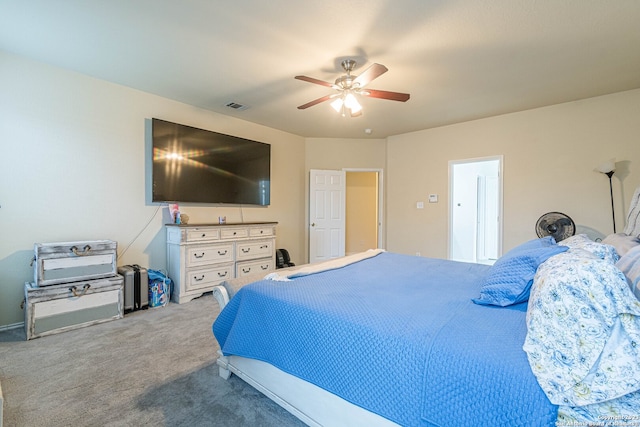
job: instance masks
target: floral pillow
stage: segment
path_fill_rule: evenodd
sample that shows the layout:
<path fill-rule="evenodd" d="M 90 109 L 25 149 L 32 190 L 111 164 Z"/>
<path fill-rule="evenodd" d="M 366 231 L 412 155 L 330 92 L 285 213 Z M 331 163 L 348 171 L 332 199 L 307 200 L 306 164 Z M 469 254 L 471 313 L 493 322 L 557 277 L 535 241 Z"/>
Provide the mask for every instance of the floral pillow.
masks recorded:
<path fill-rule="evenodd" d="M 573 249 L 551 258 L 538 269 L 531 292 L 527 313 L 527 333 L 523 348 L 526 353 L 532 370 L 542 388 L 551 402 L 558 405 L 573 406 L 582 406 L 608 401 L 640 389 L 640 302 L 633 295 L 622 272 L 609 262 L 581 249 Z"/>
<path fill-rule="evenodd" d="M 599 258 L 614 264 L 619 260 L 619 256 L 616 250 L 613 246 L 593 241 L 585 234 L 577 234 L 561 241 L 561 245 L 571 248 L 576 248 L 583 249 L 593 254 Z"/>

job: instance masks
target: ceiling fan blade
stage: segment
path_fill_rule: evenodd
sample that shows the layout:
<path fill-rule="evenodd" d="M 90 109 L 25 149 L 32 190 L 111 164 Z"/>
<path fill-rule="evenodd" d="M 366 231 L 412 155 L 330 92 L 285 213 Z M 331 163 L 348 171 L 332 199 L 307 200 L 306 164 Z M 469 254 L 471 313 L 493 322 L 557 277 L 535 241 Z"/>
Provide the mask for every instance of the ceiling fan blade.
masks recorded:
<path fill-rule="evenodd" d="M 314 100 L 302 105 L 297 107 L 299 109 L 305 109 L 313 106 L 326 101 L 335 97 L 335 95 L 327 95 L 320 98 Z"/>
<path fill-rule="evenodd" d="M 405 102 L 410 99 L 410 94 L 394 92 L 378 90 L 368 89 L 361 92 L 361 94 L 369 97 L 376 98 Z"/>
<path fill-rule="evenodd" d="M 333 88 L 334 84 L 317 79 L 311 77 L 305 76 L 299 75 L 301 76 L 295 76 L 295 80 L 296 79 L 316 84 Z"/>
<path fill-rule="evenodd" d="M 363 87 L 370 82 L 381 75 L 388 71 L 387 67 L 378 63 L 374 63 L 354 79 L 354 84 L 359 84 L 359 87 Z"/>

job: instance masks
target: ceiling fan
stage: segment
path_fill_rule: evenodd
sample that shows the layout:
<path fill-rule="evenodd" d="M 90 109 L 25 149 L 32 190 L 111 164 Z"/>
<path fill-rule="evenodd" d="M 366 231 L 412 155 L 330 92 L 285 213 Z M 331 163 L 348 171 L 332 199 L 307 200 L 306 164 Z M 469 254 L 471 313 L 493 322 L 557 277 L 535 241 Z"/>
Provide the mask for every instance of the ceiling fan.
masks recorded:
<path fill-rule="evenodd" d="M 341 64 L 346 74 L 336 79 L 335 83 L 331 83 L 310 77 L 306 76 L 295 76 L 295 79 L 301 80 L 335 89 L 338 93 L 327 95 L 304 104 L 297 107 L 299 109 L 305 109 L 318 104 L 329 100 L 333 100 L 331 106 L 344 117 L 348 111 L 351 117 L 362 115 L 362 108 L 357 100 L 355 95 L 360 95 L 383 99 L 405 102 L 410 98 L 410 94 L 370 89 L 364 89 L 366 85 L 389 70 L 383 65 L 375 63 L 373 64 L 357 76 L 351 74 L 356 65 L 356 61 L 349 59 L 345 59 Z"/>

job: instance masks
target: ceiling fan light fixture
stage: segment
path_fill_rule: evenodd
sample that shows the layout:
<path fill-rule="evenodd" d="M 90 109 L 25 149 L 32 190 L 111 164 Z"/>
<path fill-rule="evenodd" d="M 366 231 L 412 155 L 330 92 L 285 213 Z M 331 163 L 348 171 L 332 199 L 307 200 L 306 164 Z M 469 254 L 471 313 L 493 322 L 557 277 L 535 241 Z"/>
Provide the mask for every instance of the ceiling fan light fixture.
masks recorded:
<path fill-rule="evenodd" d="M 357 100 L 353 93 L 349 92 L 345 97 L 344 104 L 346 107 L 350 109 L 352 114 L 359 113 L 362 109 L 362 107 Z"/>
<path fill-rule="evenodd" d="M 334 101 L 330 103 L 331 106 L 336 112 L 341 113 L 343 106 L 344 102 L 342 98 L 340 97 L 339 97 L 334 100 Z"/>
<path fill-rule="evenodd" d="M 357 94 L 377 98 L 405 102 L 410 98 L 410 94 L 369 89 L 364 89 L 364 86 L 389 70 L 383 65 L 374 63 L 357 76 L 351 74 L 356 65 L 355 61 L 348 59 L 341 62 L 346 74 L 337 78 L 334 84 L 321 80 L 315 78 L 302 75 L 295 76 L 296 79 L 328 87 L 335 89 L 338 93 L 331 95 L 327 95 L 302 105 L 298 106 L 298 109 L 305 109 L 323 102 L 333 99 L 331 106 L 340 114 L 345 118 L 348 109 L 351 117 L 356 117 L 362 115 L 362 107 L 355 96 Z"/>

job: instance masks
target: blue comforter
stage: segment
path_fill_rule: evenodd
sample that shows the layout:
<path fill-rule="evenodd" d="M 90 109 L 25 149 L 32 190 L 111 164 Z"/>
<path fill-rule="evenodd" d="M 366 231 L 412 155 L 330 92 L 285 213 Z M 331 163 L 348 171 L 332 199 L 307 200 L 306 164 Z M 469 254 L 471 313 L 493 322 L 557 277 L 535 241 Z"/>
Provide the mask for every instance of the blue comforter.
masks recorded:
<path fill-rule="evenodd" d="M 263 280 L 244 287 L 234 296 L 213 324 L 213 331 L 225 355 L 237 355 L 265 361 L 284 371 L 317 385 L 355 404 L 405 426 L 553 426 L 558 408 L 549 402 L 532 373 L 522 347 L 526 333 L 526 303 L 504 308 L 476 305 L 470 301 L 480 293 L 479 277 L 487 271 L 488 266 L 386 253 L 334 270 L 297 278 L 288 282 Z"/>

